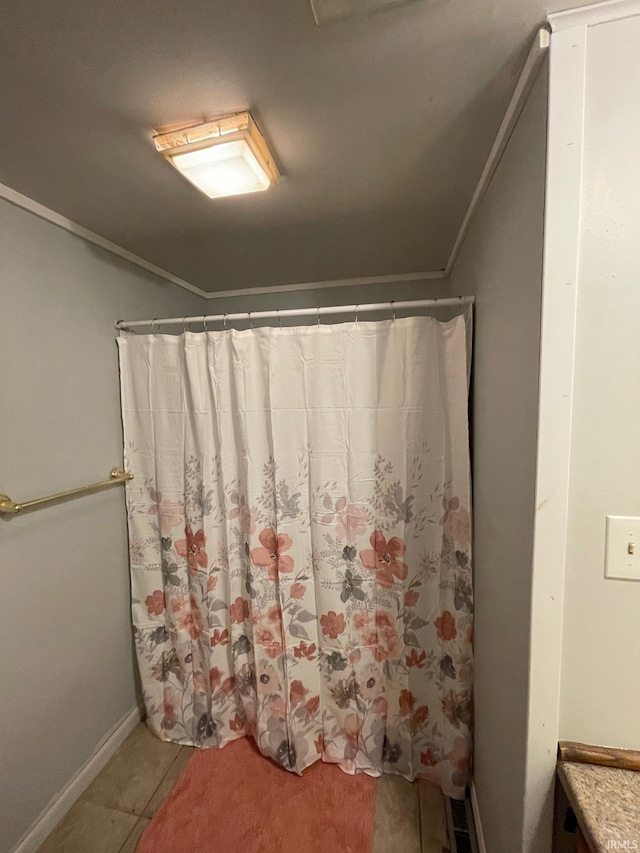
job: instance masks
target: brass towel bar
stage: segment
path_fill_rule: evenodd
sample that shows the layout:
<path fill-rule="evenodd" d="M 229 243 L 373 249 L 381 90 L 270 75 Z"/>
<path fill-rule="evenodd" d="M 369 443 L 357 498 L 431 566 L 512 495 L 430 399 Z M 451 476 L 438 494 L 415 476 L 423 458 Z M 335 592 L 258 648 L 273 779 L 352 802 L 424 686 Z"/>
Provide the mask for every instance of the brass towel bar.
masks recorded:
<path fill-rule="evenodd" d="M 116 467 L 111 472 L 109 479 L 96 483 L 72 489 L 47 496 L 31 500 L 18 503 L 13 501 L 6 495 L 0 495 L 0 513 L 15 514 L 23 510 L 61 499 L 81 494 L 89 493 L 107 486 L 125 482 L 129 480 L 133 479 L 133 475 L 123 470 L 122 468 Z"/>

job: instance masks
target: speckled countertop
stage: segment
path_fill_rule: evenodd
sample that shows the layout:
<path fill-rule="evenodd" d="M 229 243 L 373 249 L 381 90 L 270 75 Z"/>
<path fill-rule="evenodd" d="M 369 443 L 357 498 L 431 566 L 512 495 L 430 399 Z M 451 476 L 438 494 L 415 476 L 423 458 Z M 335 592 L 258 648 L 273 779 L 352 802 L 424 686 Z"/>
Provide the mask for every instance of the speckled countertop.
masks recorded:
<path fill-rule="evenodd" d="M 560 761 L 558 765 L 558 774 L 585 838 L 594 853 L 609 853 L 613 850 L 640 850 L 640 771 L 625 770 L 583 763 Z"/>

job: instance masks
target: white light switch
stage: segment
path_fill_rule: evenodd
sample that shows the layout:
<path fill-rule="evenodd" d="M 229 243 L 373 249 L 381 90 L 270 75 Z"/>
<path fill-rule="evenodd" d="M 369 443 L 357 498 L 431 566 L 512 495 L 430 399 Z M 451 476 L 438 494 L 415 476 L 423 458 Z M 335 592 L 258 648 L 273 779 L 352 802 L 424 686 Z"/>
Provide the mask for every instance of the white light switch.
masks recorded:
<path fill-rule="evenodd" d="M 606 516 L 606 525 L 605 577 L 609 578 L 631 580 L 640 580 L 640 518 L 636 517 L 612 516 Z"/>

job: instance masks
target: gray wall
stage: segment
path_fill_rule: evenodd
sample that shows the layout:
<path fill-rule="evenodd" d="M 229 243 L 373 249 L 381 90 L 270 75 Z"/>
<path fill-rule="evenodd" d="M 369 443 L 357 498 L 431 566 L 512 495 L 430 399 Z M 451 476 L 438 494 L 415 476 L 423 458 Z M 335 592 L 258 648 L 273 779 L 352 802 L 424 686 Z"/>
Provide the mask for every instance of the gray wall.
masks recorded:
<path fill-rule="evenodd" d="M 475 633 L 476 672 L 475 691 L 475 787 L 487 850 L 491 853 L 512 853 L 523 848 L 523 808 L 525 780 L 531 587 L 538 397 L 538 382 L 546 141 L 547 69 L 539 76 L 480 209 L 452 275 L 451 290 L 476 293 L 475 354 L 473 381 L 474 556 L 476 610 Z"/>
<path fill-rule="evenodd" d="M 137 703 L 129 612 L 128 562 L 123 487 L 117 487 L 0 522 L 0 567 L 3 589 L 0 601 L 0 668 L 2 736 L 0 740 L 0 851 L 10 850 L 50 800 L 91 755 L 99 741 Z M 114 319 L 125 315 L 145 317 L 201 311 L 202 300 L 160 280 L 2 200 L 0 204 L 0 338 L 2 345 L 0 368 L 0 491 L 20 500 L 103 479 L 123 459 Z"/>
<path fill-rule="evenodd" d="M 190 295 L 6 202 L 0 201 L 0 274 L 2 281 L 0 325 L 4 356 L 0 361 L 0 490 L 19 500 L 102 479 L 123 459 L 114 319 L 144 319 L 155 317 L 422 298 L 449 294 L 448 282 L 438 280 L 262 295 L 209 301 Z M 5 731 L 0 748 L 0 803 L 0 851 L 10 850 L 50 801 L 90 757 L 99 741 L 136 705 L 136 671 L 130 638 L 128 561 L 123 487 L 115 488 L 0 522 L 0 566 L 11 594 L 3 596 L 0 612 L 2 715 Z M 353 320 L 351 312 L 322 322 Z"/>
<path fill-rule="evenodd" d="M 458 261 L 452 280 L 300 292 L 204 301 L 167 284 L 4 202 L 0 202 L 0 272 L 2 276 L 0 391 L 0 434 L 3 438 L 0 489 L 19 499 L 102 478 L 121 458 L 121 434 L 113 318 L 127 319 L 405 299 L 477 293 L 474 424 L 477 628 L 477 705 L 476 784 L 488 849 L 493 853 L 513 853 L 521 834 L 527 694 L 528 632 L 535 449 L 546 103 L 546 80 L 540 80 L 531 96 Z M 88 758 L 100 740 L 136 703 L 135 672 L 130 637 L 128 578 L 123 491 L 120 487 L 0 523 L 0 560 L 6 583 L 1 619 L 3 707 L 0 850 L 10 849 L 48 802 Z"/>

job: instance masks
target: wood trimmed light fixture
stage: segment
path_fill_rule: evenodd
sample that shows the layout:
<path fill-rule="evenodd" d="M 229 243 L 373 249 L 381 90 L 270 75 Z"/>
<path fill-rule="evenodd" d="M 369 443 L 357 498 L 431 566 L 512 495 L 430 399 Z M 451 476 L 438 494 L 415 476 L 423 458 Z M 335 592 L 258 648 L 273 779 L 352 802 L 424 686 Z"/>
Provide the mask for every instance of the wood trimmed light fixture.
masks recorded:
<path fill-rule="evenodd" d="M 188 180 L 210 198 L 215 198 L 266 190 L 279 179 L 279 173 L 272 156 L 263 137 L 249 112 L 241 112 L 200 124 L 168 130 L 153 137 L 157 149 Z"/>

